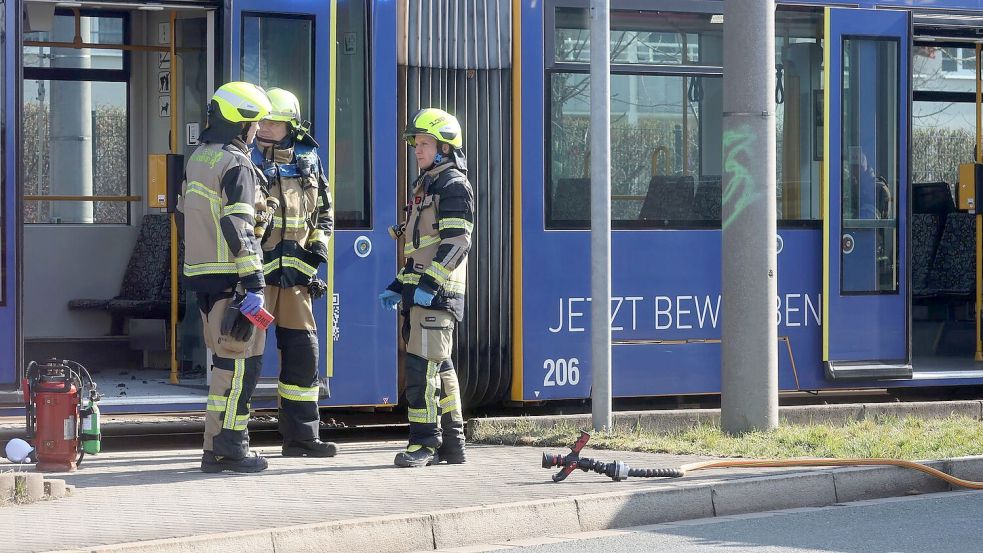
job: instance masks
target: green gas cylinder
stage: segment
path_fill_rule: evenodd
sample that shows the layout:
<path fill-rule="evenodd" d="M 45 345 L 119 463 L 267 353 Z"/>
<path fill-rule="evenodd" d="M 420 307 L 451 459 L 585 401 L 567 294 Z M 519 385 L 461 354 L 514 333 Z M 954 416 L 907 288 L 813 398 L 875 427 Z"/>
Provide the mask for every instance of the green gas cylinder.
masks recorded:
<path fill-rule="evenodd" d="M 101 442 L 100 413 L 95 398 L 90 397 L 87 406 L 81 411 L 81 432 L 82 448 L 85 454 L 91 455 L 98 454 L 101 450 Z"/>

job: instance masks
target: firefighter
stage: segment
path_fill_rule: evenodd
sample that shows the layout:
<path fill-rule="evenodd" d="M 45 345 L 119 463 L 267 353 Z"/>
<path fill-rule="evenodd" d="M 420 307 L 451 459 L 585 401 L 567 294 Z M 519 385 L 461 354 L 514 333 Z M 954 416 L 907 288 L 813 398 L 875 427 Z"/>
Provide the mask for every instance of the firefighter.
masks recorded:
<path fill-rule="evenodd" d="M 395 310 L 402 303 L 402 336 L 406 346 L 405 368 L 409 426 L 408 448 L 396 455 L 394 462 L 399 467 L 427 466 L 444 461 L 453 465 L 466 462 L 462 404 L 458 380 L 452 361 L 454 326 L 463 319 L 468 255 L 474 219 L 474 201 L 472 187 L 467 178 L 461 126 L 455 117 L 440 109 L 426 108 L 414 114 L 404 132 L 404 139 L 413 148 L 421 173 L 412 186 L 406 209 L 407 217 L 404 223 L 391 229 L 391 233 L 403 246 L 405 263 L 395 279 L 379 297 L 383 309 Z"/>
<path fill-rule="evenodd" d="M 279 430 L 283 437 L 282 455 L 293 457 L 332 457 L 337 453 L 336 444 L 319 440 L 318 337 L 311 301 L 324 297 L 327 285 L 317 277 L 317 268 L 328 260 L 327 244 L 333 230 L 333 210 L 328 182 L 317 153 L 317 144 L 308 133 L 308 124 L 302 124 L 299 101 L 291 92 L 277 88 L 267 90 L 273 109 L 261 124 L 251 158 L 269 182 L 267 210 L 261 217 L 264 228 L 262 239 L 267 307 L 276 320 L 276 337 L 281 364 L 278 386 L 279 406 Z"/>
<path fill-rule="evenodd" d="M 230 82 L 220 87 L 211 98 L 208 109 L 208 125 L 200 137 L 201 145 L 193 152 L 187 164 L 178 209 L 185 249 L 184 277 L 187 287 L 196 293 L 203 320 L 205 342 L 213 353 L 211 382 L 207 399 L 206 423 L 201 471 L 259 472 L 267 468 L 267 461 L 249 449 L 247 426 L 251 396 L 259 379 L 266 334 L 257 330 L 244 315 L 258 313 L 264 306 L 263 268 L 259 241 L 254 234 L 255 212 L 265 210 L 265 200 L 261 191 L 263 176 L 250 161 L 247 145 L 253 141 L 260 121 L 272 108 L 264 89 L 246 82 Z"/>

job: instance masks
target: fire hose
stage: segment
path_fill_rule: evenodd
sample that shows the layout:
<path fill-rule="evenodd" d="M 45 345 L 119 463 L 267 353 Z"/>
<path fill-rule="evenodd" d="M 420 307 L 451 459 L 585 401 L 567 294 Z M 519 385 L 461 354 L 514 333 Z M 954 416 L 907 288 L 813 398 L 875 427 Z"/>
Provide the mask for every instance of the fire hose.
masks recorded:
<path fill-rule="evenodd" d="M 582 432 L 580 437 L 571 448 L 571 452 L 565 455 L 544 453 L 542 460 L 543 468 L 563 467 L 560 471 L 552 476 L 553 482 L 561 482 L 574 471 L 579 469 L 585 472 L 594 472 L 605 475 L 616 481 L 622 481 L 630 477 L 653 478 L 681 478 L 695 471 L 719 468 L 770 468 L 795 467 L 873 466 L 895 466 L 919 471 L 947 482 L 955 486 L 971 489 L 983 489 L 983 483 L 959 478 L 920 463 L 896 459 L 880 458 L 859 458 L 837 459 L 811 458 L 787 459 L 735 459 L 702 461 L 684 464 L 676 468 L 634 468 L 621 461 L 606 462 L 580 456 L 580 452 L 590 439 L 590 433 Z"/>

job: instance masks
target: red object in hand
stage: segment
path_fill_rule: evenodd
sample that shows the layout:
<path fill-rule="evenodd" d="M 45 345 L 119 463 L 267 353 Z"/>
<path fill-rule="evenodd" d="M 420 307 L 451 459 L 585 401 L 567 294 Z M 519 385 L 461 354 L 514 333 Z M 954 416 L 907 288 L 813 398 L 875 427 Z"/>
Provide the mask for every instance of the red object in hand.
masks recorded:
<path fill-rule="evenodd" d="M 255 314 L 243 314 L 247 319 L 258 328 L 262 330 L 267 329 L 274 319 L 273 315 L 264 308 L 262 308 Z"/>

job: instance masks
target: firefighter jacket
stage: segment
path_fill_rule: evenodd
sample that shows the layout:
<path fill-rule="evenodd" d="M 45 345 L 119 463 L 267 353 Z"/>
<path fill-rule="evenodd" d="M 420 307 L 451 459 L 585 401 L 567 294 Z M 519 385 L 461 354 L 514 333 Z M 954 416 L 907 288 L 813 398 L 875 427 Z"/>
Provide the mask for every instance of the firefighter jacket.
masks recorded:
<path fill-rule="evenodd" d="M 472 187 L 465 175 L 451 163 L 445 163 L 422 173 L 414 184 L 407 210 L 408 216 L 401 228 L 401 239 L 405 263 L 388 289 L 401 294 L 404 312 L 413 305 L 415 289 L 419 287 L 436 295 L 429 309 L 449 310 L 459 322 L 463 317 L 467 270 L 467 258 L 471 245 L 474 216 L 474 199 Z"/>
<path fill-rule="evenodd" d="M 234 287 L 239 282 L 246 290 L 257 291 L 264 287 L 259 239 L 254 236 L 254 218 L 256 211 L 265 209 L 265 200 L 261 190 L 263 177 L 250 161 L 245 144 L 238 138 L 227 144 L 207 142 L 197 148 L 188 161 L 177 208 L 181 216 L 185 246 L 184 275 L 190 289 L 199 292 L 221 292 Z"/>
<path fill-rule="evenodd" d="M 330 190 L 316 150 L 307 144 L 295 143 L 285 148 L 273 146 L 253 149 L 252 160 L 262 171 L 268 182 L 268 207 L 262 218 L 267 222 L 262 241 L 265 280 L 267 284 L 284 288 L 308 284 L 316 274 L 318 266 L 328 260 L 327 243 L 333 231 L 333 211 Z"/>

